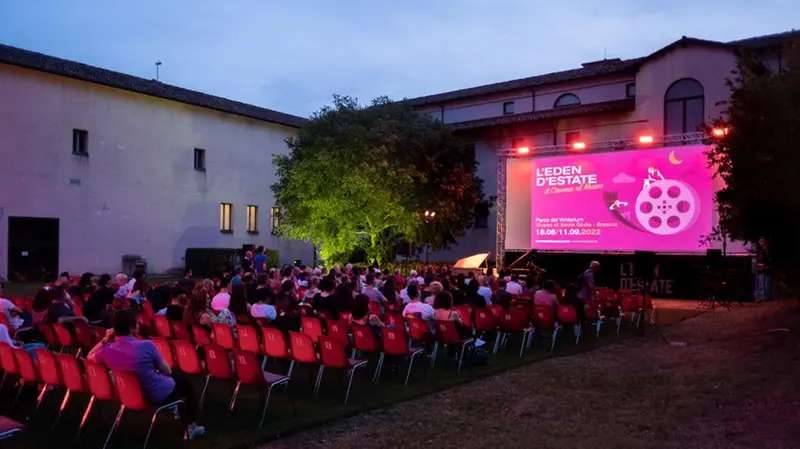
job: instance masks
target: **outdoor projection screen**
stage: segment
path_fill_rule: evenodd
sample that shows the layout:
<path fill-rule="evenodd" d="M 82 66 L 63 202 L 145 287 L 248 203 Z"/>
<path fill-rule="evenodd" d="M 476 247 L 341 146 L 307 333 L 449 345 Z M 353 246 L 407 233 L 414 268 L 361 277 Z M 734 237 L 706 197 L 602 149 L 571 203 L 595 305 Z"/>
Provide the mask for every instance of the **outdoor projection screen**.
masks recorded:
<path fill-rule="evenodd" d="M 715 216 L 713 196 L 715 190 L 713 172 L 707 165 L 705 153 L 709 147 L 697 145 L 642 150 L 546 157 L 509 159 L 507 167 L 506 249 L 528 249 L 591 252 L 639 250 L 682 253 L 703 252 L 708 248 L 700 241 L 710 233 Z"/>

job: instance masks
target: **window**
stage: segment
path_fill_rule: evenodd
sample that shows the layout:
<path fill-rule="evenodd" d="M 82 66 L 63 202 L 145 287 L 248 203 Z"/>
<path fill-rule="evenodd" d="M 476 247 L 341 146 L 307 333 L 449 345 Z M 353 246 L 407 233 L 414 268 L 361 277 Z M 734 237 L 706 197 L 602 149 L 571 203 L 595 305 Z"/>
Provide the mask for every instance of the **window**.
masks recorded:
<path fill-rule="evenodd" d="M 220 231 L 224 233 L 233 233 L 232 222 L 232 203 L 220 203 Z"/>
<path fill-rule="evenodd" d="M 627 84 L 626 85 L 626 96 L 627 98 L 631 98 L 636 96 L 636 83 L 629 83 Z"/>
<path fill-rule="evenodd" d="M 246 210 L 246 214 L 247 232 L 253 234 L 258 234 L 258 206 L 252 205 L 248 205 Z"/>
<path fill-rule="evenodd" d="M 503 103 L 503 114 L 506 115 L 512 114 L 516 113 L 514 108 L 515 104 L 512 100 L 511 102 L 507 102 Z"/>
<path fill-rule="evenodd" d="M 281 212 L 280 207 L 276 206 L 273 206 L 270 211 L 271 227 L 271 232 L 273 235 L 277 235 L 280 224 Z"/>
<path fill-rule="evenodd" d="M 200 171 L 205 171 L 206 167 L 205 154 L 205 149 L 195 148 L 194 151 L 194 169 Z"/>
<path fill-rule="evenodd" d="M 576 142 L 580 141 L 581 134 L 580 131 L 574 131 L 570 132 L 565 133 L 565 144 L 567 145 L 571 145 Z"/>
<path fill-rule="evenodd" d="M 580 99 L 576 95 L 569 93 L 561 95 L 555 102 L 554 105 L 555 108 L 569 106 L 580 105 L 581 103 Z"/>
<path fill-rule="evenodd" d="M 687 78 L 676 81 L 666 90 L 664 108 L 664 127 L 666 135 L 682 134 L 697 131 L 705 121 L 704 108 L 704 88 L 697 80 Z"/>
<path fill-rule="evenodd" d="M 75 155 L 84 156 L 88 156 L 88 131 L 84 130 L 77 129 L 73 129 L 72 152 Z"/>

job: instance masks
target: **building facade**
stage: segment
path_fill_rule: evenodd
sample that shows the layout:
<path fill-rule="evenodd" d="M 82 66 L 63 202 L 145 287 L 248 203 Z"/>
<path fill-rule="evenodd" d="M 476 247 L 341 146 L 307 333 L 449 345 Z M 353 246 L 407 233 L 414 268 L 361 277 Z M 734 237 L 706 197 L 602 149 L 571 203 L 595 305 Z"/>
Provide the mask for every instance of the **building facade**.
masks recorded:
<path fill-rule="evenodd" d="M 42 271 L 119 272 L 123 255 L 136 255 L 146 259 L 151 273 L 182 267 L 186 248 L 240 248 L 245 244 L 259 244 L 279 251 L 283 264 L 298 259 L 308 262 L 313 258 L 313 248 L 306 243 L 281 239 L 271 233 L 274 201 L 270 186 L 275 180 L 271 156 L 288 152 L 284 140 L 306 121 L 301 118 L 159 83 L 6 46 L 0 46 L 0 273 L 10 278 L 36 279 Z"/>
<path fill-rule="evenodd" d="M 782 44 L 799 36 L 798 31 L 729 42 L 716 42 L 685 37 L 644 57 L 627 60 L 614 59 L 584 63 L 581 68 L 427 96 L 408 100 L 421 112 L 449 124 L 468 141 L 473 143 L 487 197 L 496 197 L 499 153 L 526 146 L 534 156 L 538 149 L 561 147 L 568 152 L 573 142 L 586 142 L 590 152 L 592 143 L 631 139 L 641 135 L 671 136 L 697 132 L 702 125 L 723 113 L 730 93 L 726 82 L 735 66 L 737 54 L 742 51 L 754 52 L 766 68 L 775 70 L 783 63 Z M 476 220 L 476 226 L 454 246 L 431 256 L 431 260 L 449 261 L 481 252 L 496 254 L 496 207 L 487 219 Z"/>

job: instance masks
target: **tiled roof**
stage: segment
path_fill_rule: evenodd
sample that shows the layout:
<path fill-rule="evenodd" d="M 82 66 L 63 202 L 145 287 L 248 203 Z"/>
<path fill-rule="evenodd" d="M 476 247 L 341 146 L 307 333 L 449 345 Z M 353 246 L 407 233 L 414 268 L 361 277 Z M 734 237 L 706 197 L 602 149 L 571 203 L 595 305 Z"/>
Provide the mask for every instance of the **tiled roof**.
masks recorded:
<path fill-rule="evenodd" d="M 775 46 L 793 37 L 800 38 L 800 31 L 793 31 L 728 42 L 723 42 L 692 38 L 685 36 L 656 51 L 645 57 L 623 60 L 615 59 L 584 64 L 582 68 L 568 70 L 512 80 L 409 99 L 409 103 L 415 106 L 434 104 L 466 98 L 480 96 L 565 82 L 624 73 L 635 73 L 642 64 L 651 58 L 658 56 L 680 45 L 695 45 L 714 46 L 722 48 L 746 48 L 757 49 Z"/>
<path fill-rule="evenodd" d="M 494 117 L 463 122 L 454 123 L 450 126 L 456 130 L 467 130 L 472 129 L 531 122 L 591 114 L 609 113 L 616 112 L 631 111 L 635 109 L 635 98 L 628 98 L 624 99 L 581 105 L 562 107 L 539 111 Z"/>
<path fill-rule="evenodd" d="M 308 119 L 292 115 L 174 86 L 156 81 L 133 76 L 39 53 L 0 44 L 0 63 L 7 64 L 105 86 L 204 108 L 295 128 L 303 126 Z"/>

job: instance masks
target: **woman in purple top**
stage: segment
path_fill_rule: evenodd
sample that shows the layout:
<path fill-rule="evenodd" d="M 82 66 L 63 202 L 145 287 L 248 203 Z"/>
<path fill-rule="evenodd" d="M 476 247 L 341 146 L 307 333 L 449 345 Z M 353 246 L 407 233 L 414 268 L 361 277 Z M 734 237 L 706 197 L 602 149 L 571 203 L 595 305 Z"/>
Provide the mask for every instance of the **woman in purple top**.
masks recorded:
<path fill-rule="evenodd" d="M 89 360 L 106 365 L 110 370 L 131 372 L 137 376 L 144 394 L 149 402 L 156 405 L 169 403 L 184 398 L 184 409 L 181 418 L 188 430 L 188 436 L 190 441 L 203 434 L 205 429 L 194 422 L 195 404 L 191 386 L 186 378 L 173 371 L 166 364 L 152 341 L 146 340 L 138 340 L 133 336 L 136 320 L 129 311 L 121 310 L 114 315 L 113 329 L 108 330 L 105 337 L 86 355 Z"/>

